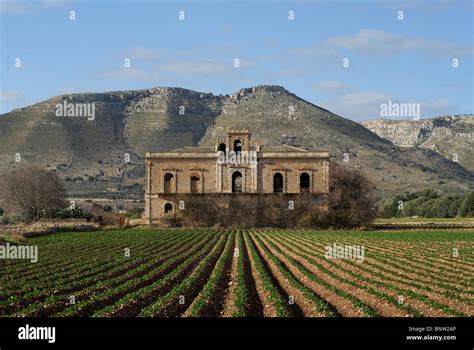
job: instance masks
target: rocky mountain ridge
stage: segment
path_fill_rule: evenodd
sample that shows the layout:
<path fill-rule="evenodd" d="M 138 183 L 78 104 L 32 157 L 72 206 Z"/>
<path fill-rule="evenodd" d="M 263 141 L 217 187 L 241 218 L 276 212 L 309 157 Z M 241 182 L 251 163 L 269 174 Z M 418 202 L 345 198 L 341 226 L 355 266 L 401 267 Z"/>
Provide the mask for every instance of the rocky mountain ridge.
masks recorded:
<path fill-rule="evenodd" d="M 302 99 L 280 86 L 264 85 L 241 89 L 231 95 L 218 95 L 179 88 L 153 88 L 141 90 L 70 94 L 53 97 L 45 101 L 0 115 L 0 171 L 10 171 L 22 163 L 37 164 L 58 172 L 66 181 L 68 191 L 75 196 L 109 193 L 135 193 L 140 197 L 143 191 L 144 167 L 144 153 L 166 151 L 186 146 L 213 145 L 229 126 L 244 126 L 250 128 L 253 138 L 264 144 L 275 145 L 286 143 L 316 149 L 329 150 L 333 161 L 365 173 L 375 182 L 382 195 L 433 187 L 444 191 L 464 191 L 473 187 L 474 173 L 428 148 L 402 148 L 384 139 L 360 124 L 342 117 Z M 58 117 L 55 113 L 56 104 L 65 102 L 95 104 L 96 110 L 94 120 L 82 117 Z"/>
<path fill-rule="evenodd" d="M 412 120 L 394 120 L 380 119 L 364 121 L 361 124 L 381 137 L 389 141 L 398 146 L 406 148 L 414 148 L 418 147 L 432 150 L 444 156 L 449 159 L 457 159 L 459 163 L 471 171 L 474 171 L 474 114 L 464 115 L 456 115 L 442 116 L 430 119 L 425 119 L 416 121 Z"/>

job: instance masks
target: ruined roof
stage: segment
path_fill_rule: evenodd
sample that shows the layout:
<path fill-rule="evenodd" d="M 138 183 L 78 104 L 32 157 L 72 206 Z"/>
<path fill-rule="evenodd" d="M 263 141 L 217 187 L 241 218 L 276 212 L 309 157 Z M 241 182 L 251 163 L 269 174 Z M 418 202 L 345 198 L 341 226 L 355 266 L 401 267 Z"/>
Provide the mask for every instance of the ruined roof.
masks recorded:
<path fill-rule="evenodd" d="M 265 145 L 261 147 L 261 151 L 263 152 L 284 153 L 299 153 L 304 152 L 304 153 L 308 152 L 308 150 L 304 148 L 287 145 L 271 146 L 265 146 Z"/>
<path fill-rule="evenodd" d="M 285 145 L 263 145 L 260 150 L 261 152 L 274 153 L 307 153 L 309 152 L 306 148 L 293 146 L 284 144 Z M 169 151 L 172 153 L 215 153 L 217 150 L 213 147 L 192 147 L 188 146 Z"/>
<path fill-rule="evenodd" d="M 183 148 L 176 149 L 170 152 L 173 153 L 212 153 L 216 152 L 214 147 L 181 147 Z"/>

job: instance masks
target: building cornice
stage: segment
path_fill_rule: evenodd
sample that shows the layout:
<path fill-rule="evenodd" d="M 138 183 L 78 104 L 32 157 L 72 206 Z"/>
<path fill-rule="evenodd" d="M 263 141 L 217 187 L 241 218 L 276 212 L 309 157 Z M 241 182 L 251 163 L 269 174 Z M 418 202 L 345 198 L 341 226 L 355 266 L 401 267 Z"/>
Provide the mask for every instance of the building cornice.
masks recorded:
<path fill-rule="evenodd" d="M 258 158 L 272 158 L 289 159 L 287 158 L 296 159 L 315 159 L 313 158 L 330 159 L 329 152 L 325 151 L 321 151 L 315 152 L 307 151 L 309 152 L 257 152 Z M 217 152 L 208 153 L 178 152 L 147 152 L 144 158 L 151 159 L 214 159 L 218 157 Z"/>

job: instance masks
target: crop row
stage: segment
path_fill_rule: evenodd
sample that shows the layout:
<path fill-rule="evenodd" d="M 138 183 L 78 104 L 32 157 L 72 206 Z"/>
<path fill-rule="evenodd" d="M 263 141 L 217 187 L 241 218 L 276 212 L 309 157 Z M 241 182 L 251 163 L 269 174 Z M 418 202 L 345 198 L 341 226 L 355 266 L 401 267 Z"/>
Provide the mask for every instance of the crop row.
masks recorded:
<path fill-rule="evenodd" d="M 350 233 L 326 231 L 288 230 L 204 230 L 180 230 L 146 231 L 134 230 L 79 233 L 64 233 L 32 239 L 32 243 L 38 245 L 42 256 L 36 265 L 22 260 L 0 262 L 0 316 L 68 317 L 72 316 L 117 317 L 121 316 L 164 317 L 248 316 L 291 317 L 307 316 L 311 317 L 442 316 L 473 316 L 473 311 L 472 275 L 471 260 L 464 256 L 458 260 L 447 253 L 454 244 L 465 253 L 470 251 L 470 242 L 467 238 L 456 240 L 452 237 L 434 233 L 425 242 L 419 233 L 408 236 L 384 236 L 377 233 Z M 360 245 L 365 247 L 364 262 L 358 262 L 353 259 L 329 259 L 325 257 L 325 247 L 334 242 L 343 245 Z"/>

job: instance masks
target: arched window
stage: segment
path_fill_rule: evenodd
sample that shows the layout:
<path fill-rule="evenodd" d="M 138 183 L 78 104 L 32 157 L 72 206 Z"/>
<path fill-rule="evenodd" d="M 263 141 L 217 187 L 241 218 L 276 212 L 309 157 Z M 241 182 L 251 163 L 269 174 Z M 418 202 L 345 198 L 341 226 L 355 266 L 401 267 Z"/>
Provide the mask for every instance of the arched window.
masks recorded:
<path fill-rule="evenodd" d="M 238 139 L 234 141 L 234 152 L 241 152 L 242 148 L 242 141 Z"/>
<path fill-rule="evenodd" d="M 200 178 L 197 176 L 192 176 L 191 179 L 191 193 L 199 193 L 200 191 Z"/>
<path fill-rule="evenodd" d="M 310 177 L 308 173 L 302 173 L 300 176 L 300 192 L 303 193 L 310 192 Z"/>
<path fill-rule="evenodd" d="M 222 151 L 224 154 L 225 156 L 226 152 L 226 145 L 225 143 L 221 143 L 218 148 L 218 151 Z"/>
<path fill-rule="evenodd" d="M 164 212 L 165 214 L 170 213 L 174 212 L 173 211 L 173 204 L 168 202 L 168 203 L 165 204 L 164 208 Z"/>
<path fill-rule="evenodd" d="M 241 193 L 242 191 L 242 176 L 241 172 L 237 171 L 232 174 L 232 192 L 235 193 Z"/>
<path fill-rule="evenodd" d="M 275 173 L 273 177 L 273 192 L 276 193 L 282 193 L 283 191 L 283 175 L 280 173 Z"/>
<path fill-rule="evenodd" d="M 170 193 L 172 192 L 172 188 L 173 178 L 174 177 L 173 174 L 169 173 L 166 173 L 164 177 L 164 193 Z"/>

